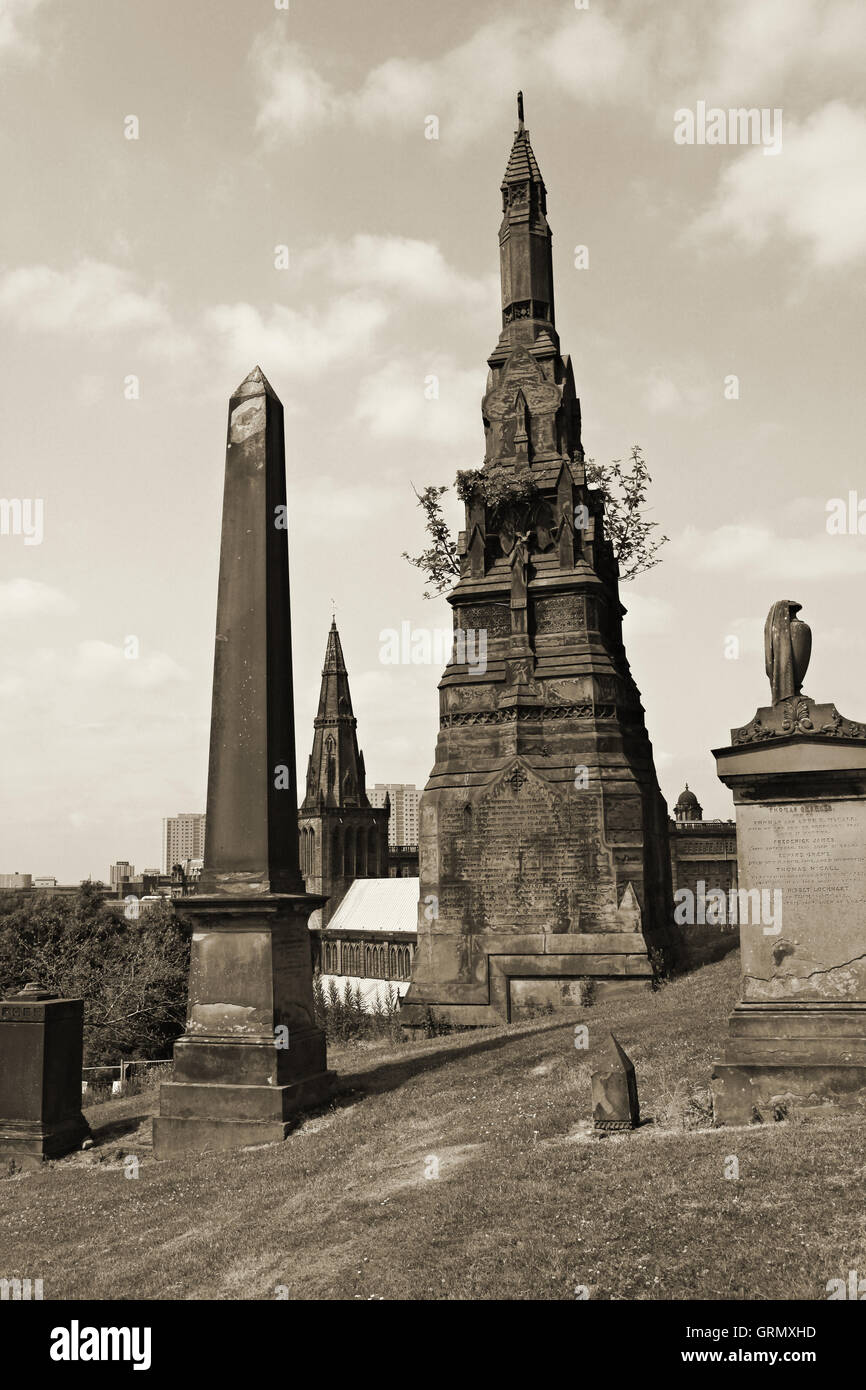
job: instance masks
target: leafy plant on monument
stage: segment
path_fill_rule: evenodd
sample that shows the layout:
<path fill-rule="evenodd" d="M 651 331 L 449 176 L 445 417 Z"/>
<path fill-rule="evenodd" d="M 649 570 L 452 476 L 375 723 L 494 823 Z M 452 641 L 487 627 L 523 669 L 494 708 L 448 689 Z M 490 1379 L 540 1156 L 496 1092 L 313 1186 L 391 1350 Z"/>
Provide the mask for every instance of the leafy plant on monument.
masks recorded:
<path fill-rule="evenodd" d="M 659 551 L 669 538 L 658 533 L 658 523 L 647 518 L 647 495 L 652 480 L 640 446 L 633 446 L 627 461 L 617 460 L 602 465 L 589 458 L 585 462 L 587 483 L 603 497 L 605 534 L 612 544 L 622 582 L 630 580 L 660 563 Z M 517 534 L 543 521 L 547 507 L 529 470 L 516 476 L 510 469 L 493 467 L 484 469 L 458 471 L 455 493 L 462 502 L 480 501 L 491 509 L 491 529 Z M 420 492 L 413 486 L 430 544 L 416 557 L 403 552 L 403 558 L 421 571 L 428 585 L 423 597 L 430 598 L 448 590 L 461 573 L 456 541 L 445 519 L 441 500 L 448 486 L 427 486 Z"/>

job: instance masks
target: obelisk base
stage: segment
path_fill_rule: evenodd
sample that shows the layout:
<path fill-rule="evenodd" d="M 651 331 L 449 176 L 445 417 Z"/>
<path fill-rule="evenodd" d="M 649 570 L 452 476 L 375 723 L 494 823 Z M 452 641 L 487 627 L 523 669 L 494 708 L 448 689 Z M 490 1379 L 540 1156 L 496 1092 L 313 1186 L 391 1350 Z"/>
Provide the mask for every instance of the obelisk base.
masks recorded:
<path fill-rule="evenodd" d="M 308 895 L 279 895 L 234 899 L 221 895 L 189 899 L 183 908 L 202 924 L 193 934 L 187 1031 L 174 1047 L 174 1080 L 161 1086 L 160 1113 L 153 1124 L 154 1152 L 159 1160 L 189 1151 L 222 1150 L 285 1139 L 297 1111 L 326 1102 L 336 1075 L 327 1070 L 325 1036 L 315 1022 L 312 996 L 308 915 L 322 900 Z"/>

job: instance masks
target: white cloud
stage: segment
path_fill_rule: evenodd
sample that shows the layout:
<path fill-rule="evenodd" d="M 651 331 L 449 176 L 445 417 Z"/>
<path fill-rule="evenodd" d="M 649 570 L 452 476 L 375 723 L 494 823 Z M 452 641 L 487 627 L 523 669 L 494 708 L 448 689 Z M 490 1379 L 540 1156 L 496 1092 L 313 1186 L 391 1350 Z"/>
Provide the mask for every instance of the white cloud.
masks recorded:
<path fill-rule="evenodd" d="M 337 115 L 338 101 L 332 88 L 313 68 L 298 45 L 284 39 L 275 42 L 272 36 L 260 35 L 255 41 L 250 55 L 262 92 L 255 128 L 269 140 L 279 132 L 299 137 L 307 131 L 329 123 Z"/>
<path fill-rule="evenodd" d="M 300 257 L 296 267 L 298 275 L 303 278 L 318 270 L 324 270 L 335 284 L 395 293 L 421 302 L 450 303 L 462 309 L 468 305 L 489 307 L 491 300 L 495 303 L 498 286 L 498 277 L 474 278 L 449 265 L 438 246 L 433 242 L 392 235 L 357 234 L 347 243 L 330 242 Z"/>
<path fill-rule="evenodd" d="M 639 43 L 635 35 L 628 41 L 623 28 L 599 13 L 573 10 L 551 31 L 533 16 L 497 18 L 435 58 L 390 58 L 369 71 L 356 91 L 340 92 L 315 66 L 301 48 L 277 32 L 256 39 L 249 55 L 260 95 L 255 127 L 267 140 L 298 139 L 315 130 L 339 124 L 413 132 L 420 140 L 427 115 L 438 116 L 442 143 L 460 143 L 483 134 L 502 119 L 505 97 L 521 88 L 527 93 L 527 117 L 531 117 L 531 92 L 551 90 L 589 103 L 633 92 Z"/>
<path fill-rule="evenodd" d="M 480 405 L 485 383 L 484 372 L 476 370 L 461 370 L 450 360 L 439 359 L 423 364 L 392 361 L 365 377 L 359 386 L 355 418 L 364 423 L 375 438 L 418 440 L 449 446 L 463 446 L 477 450 L 482 437 Z M 438 398 L 433 394 L 433 377 L 438 384 Z"/>
<path fill-rule="evenodd" d="M 216 306 L 205 314 L 205 330 L 216 337 L 217 344 L 230 372 L 245 375 L 251 362 L 261 362 L 264 372 L 296 377 L 310 376 L 339 363 L 361 356 L 368 349 L 375 334 L 388 318 L 388 307 L 380 300 L 359 293 L 345 295 L 332 300 L 322 312 L 308 307 L 302 310 L 274 304 L 266 318 L 254 305 L 245 302 Z"/>
<path fill-rule="evenodd" d="M 82 338 L 89 334 L 101 334 L 131 329 L 166 327 L 169 323 L 168 311 L 155 295 L 137 288 L 131 272 L 104 262 L 83 260 L 69 270 L 58 270 L 46 265 L 33 265 L 5 271 L 0 277 L 0 317 L 20 331 L 32 330 L 74 334 Z"/>
<path fill-rule="evenodd" d="M 0 0 L 0 53 L 13 52 L 30 58 L 35 57 L 38 50 L 30 31 L 30 27 L 37 10 L 41 8 L 44 0 Z"/>
<path fill-rule="evenodd" d="M 762 249 L 770 243 L 791 240 L 804 246 L 816 268 L 845 267 L 866 254 L 866 111 L 833 100 L 800 124 L 784 123 L 782 152 L 767 158 L 759 148 L 750 148 L 725 169 L 719 180 L 712 204 L 699 216 L 685 236 L 690 240 L 733 236 L 750 249 Z"/>
<path fill-rule="evenodd" d="M 69 615 L 77 610 L 77 602 L 61 590 L 42 582 L 23 578 L 0 582 L 0 619 L 25 617 Z"/>
<path fill-rule="evenodd" d="M 171 657 L 164 652 L 143 650 L 137 658 L 127 658 L 122 647 L 99 640 L 92 639 L 79 642 L 69 669 L 69 677 L 72 682 L 88 686 L 97 685 L 103 688 L 107 683 L 131 689 L 150 690 L 169 684 L 190 679 L 188 673 Z"/>
<path fill-rule="evenodd" d="M 860 0 L 760 0 L 729 0 L 719 11 L 719 22 L 706 51 L 705 61 L 694 75 L 701 92 L 715 103 L 742 102 L 764 106 L 775 106 L 782 81 L 804 68 L 806 78 L 817 72 L 826 77 L 833 65 L 849 66 L 853 73 L 862 68 L 862 54 L 866 36 L 866 11 Z"/>
<path fill-rule="evenodd" d="M 653 414 L 675 414 L 693 416 L 703 413 L 709 404 L 707 387 L 685 380 L 674 381 L 671 377 L 655 371 L 648 377 L 643 399 L 646 406 Z"/>
<path fill-rule="evenodd" d="M 636 637 L 656 637 L 670 634 L 675 628 L 676 615 L 673 605 L 664 599 L 646 596 L 633 592 L 630 585 L 621 590 L 621 598 L 627 613 L 623 623 L 631 641 Z"/>
<path fill-rule="evenodd" d="M 840 536 L 819 532 L 807 537 L 784 537 L 763 526 L 748 524 L 730 524 L 706 532 L 690 526 L 678 537 L 672 539 L 670 557 L 696 571 L 746 573 L 753 580 L 773 580 L 783 584 L 794 583 L 806 576 L 813 582 L 825 579 L 860 576 L 866 572 L 866 538 L 858 536 Z"/>

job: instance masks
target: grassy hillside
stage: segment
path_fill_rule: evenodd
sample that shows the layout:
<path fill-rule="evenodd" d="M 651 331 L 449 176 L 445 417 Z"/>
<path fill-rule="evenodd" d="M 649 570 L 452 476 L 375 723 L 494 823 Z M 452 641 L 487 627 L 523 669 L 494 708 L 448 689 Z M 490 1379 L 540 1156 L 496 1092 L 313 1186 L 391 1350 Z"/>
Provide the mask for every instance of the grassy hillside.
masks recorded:
<path fill-rule="evenodd" d="M 737 988 L 736 954 L 638 1000 L 593 1005 L 569 1022 L 546 1020 L 407 1045 L 331 1051 L 341 1089 L 328 1111 L 307 1117 L 285 1144 L 232 1153 L 158 1162 L 151 1157 L 149 1117 L 158 1105 L 156 1090 L 88 1110 L 98 1143 L 92 1151 L 0 1181 L 0 1275 L 44 1278 L 45 1297 L 267 1299 L 284 1285 L 290 1298 L 431 1299 L 572 1299 L 581 1285 L 596 1299 L 826 1298 L 826 1280 L 866 1268 L 864 1193 L 866 1115 L 797 1117 L 780 1124 L 714 1131 L 708 1111 L 708 1077 Z M 591 1054 L 574 1048 L 574 1020 L 588 1024 L 591 1044 L 612 1027 L 635 1062 L 645 1125 L 634 1133 L 598 1139 L 589 1131 Z M 132 1153 L 140 1160 L 140 1177 L 126 1178 L 122 1159 Z M 739 1159 L 739 1180 L 724 1178 L 731 1155 Z"/>

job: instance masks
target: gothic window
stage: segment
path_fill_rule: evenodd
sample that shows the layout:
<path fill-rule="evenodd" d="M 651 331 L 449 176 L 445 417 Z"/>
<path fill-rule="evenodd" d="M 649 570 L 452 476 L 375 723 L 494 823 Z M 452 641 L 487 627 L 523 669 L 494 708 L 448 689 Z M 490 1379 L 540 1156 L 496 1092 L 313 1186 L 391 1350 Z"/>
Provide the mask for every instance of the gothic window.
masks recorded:
<path fill-rule="evenodd" d="M 331 866 L 332 874 L 339 875 L 342 869 L 342 846 L 341 831 L 339 826 L 335 826 L 332 835 L 332 847 Z"/>
<path fill-rule="evenodd" d="M 345 833 L 343 874 L 348 877 L 354 877 L 355 873 L 355 833 L 353 828 L 349 827 Z"/>

